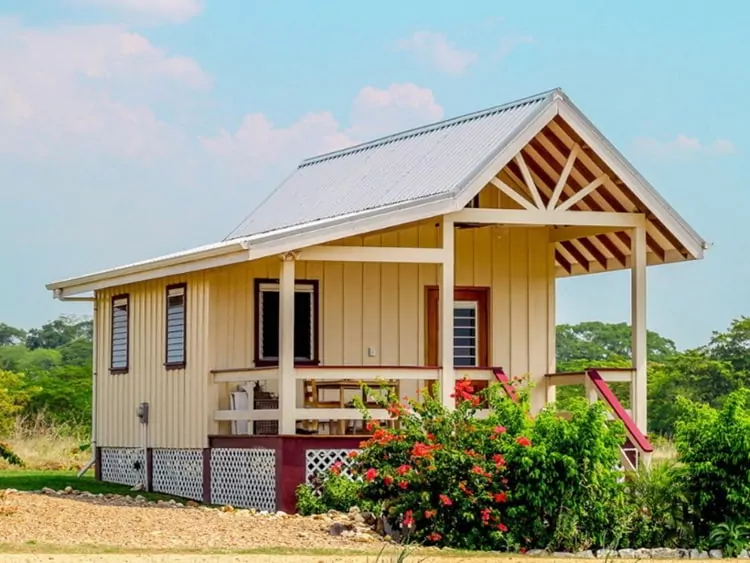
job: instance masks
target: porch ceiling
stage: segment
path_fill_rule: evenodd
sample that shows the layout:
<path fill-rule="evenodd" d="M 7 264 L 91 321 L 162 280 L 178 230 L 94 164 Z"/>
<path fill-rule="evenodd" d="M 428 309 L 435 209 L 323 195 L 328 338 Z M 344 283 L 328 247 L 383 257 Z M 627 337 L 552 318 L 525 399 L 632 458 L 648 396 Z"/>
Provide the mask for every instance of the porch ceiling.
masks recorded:
<path fill-rule="evenodd" d="M 599 186 L 569 207 L 570 211 L 590 211 L 645 214 L 647 222 L 648 265 L 676 262 L 694 258 L 663 223 L 659 221 L 625 183 L 573 130 L 562 118 L 558 115 L 531 140 L 521 151 L 523 161 L 511 160 L 496 177 L 531 203 L 533 199 L 521 166 L 526 165 L 544 206 L 548 206 L 567 163 L 570 170 L 556 204 L 560 206 L 600 178 L 604 178 Z M 625 268 L 630 266 L 631 238 L 627 231 L 594 232 L 554 243 L 558 276 L 578 275 Z M 509 197 L 502 207 L 522 207 Z M 570 167 L 568 160 L 575 146 L 577 152 Z M 566 227 L 552 227 L 552 237 L 558 231 Z"/>

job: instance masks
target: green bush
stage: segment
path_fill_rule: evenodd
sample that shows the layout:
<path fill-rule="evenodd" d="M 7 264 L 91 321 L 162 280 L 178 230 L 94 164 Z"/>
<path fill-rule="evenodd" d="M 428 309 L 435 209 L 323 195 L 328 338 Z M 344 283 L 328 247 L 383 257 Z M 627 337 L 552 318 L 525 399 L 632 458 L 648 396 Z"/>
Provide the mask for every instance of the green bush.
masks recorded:
<path fill-rule="evenodd" d="M 607 423 L 601 405 L 589 405 L 582 401 L 572 402 L 570 419 L 560 417 L 550 408 L 531 418 L 526 394 L 515 404 L 494 384 L 477 395 L 465 379 L 456 385 L 456 410 L 448 410 L 428 394 L 422 403 L 412 401 L 408 410 L 392 399 L 387 408 L 399 423 L 396 430 L 381 429 L 376 422 L 367 422 L 374 433 L 354 460 L 352 471 L 362 479 L 357 496 L 382 506 L 389 521 L 413 540 L 458 548 L 489 550 L 513 550 L 521 548 L 578 549 L 601 547 L 618 532 L 625 513 L 623 490 L 617 465 L 624 431 L 619 423 Z M 477 409 L 485 400 L 491 414 L 483 420 L 475 417 Z"/>
<path fill-rule="evenodd" d="M 680 477 L 680 467 L 673 461 L 654 462 L 650 467 L 640 467 L 638 471 L 626 475 L 626 497 L 630 508 L 627 523 L 628 533 L 624 543 L 632 547 L 666 547 L 671 548 L 694 547 L 694 532 L 690 516 L 690 509 L 687 498 L 682 489 Z"/>
<path fill-rule="evenodd" d="M 750 390 L 744 389 L 729 394 L 720 410 L 679 398 L 680 414 L 676 424 L 675 443 L 682 466 L 682 485 L 692 507 L 693 524 L 699 537 L 707 537 L 713 528 L 720 524 L 739 522 L 750 522 L 750 410 Z"/>
<path fill-rule="evenodd" d="M 357 506 L 360 510 L 374 513 L 379 512 L 378 504 L 363 498 L 362 491 L 361 479 L 352 479 L 342 474 L 342 464 L 338 461 L 333 467 L 317 476 L 312 485 L 302 484 L 296 490 L 298 511 L 303 515 L 319 514 L 332 510 L 343 512 L 348 512 L 350 508 Z"/>
<path fill-rule="evenodd" d="M 0 369 L 0 438 L 7 436 L 14 426 L 15 418 L 22 410 L 28 400 L 28 395 L 24 387 L 24 379 L 22 375 Z"/>

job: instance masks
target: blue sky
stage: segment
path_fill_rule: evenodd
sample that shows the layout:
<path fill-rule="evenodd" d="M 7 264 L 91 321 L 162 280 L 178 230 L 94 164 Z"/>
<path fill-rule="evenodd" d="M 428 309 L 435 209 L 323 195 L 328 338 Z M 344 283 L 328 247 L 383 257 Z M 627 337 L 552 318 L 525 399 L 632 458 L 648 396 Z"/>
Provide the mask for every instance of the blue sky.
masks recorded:
<path fill-rule="evenodd" d="M 0 226 L 3 285 L 0 295 L 0 321 L 29 328 L 63 313 L 87 314 L 89 307 L 52 301 L 44 283 L 222 239 L 302 157 L 430 121 L 471 111 L 560 86 L 695 228 L 714 245 L 703 262 L 649 268 L 648 326 L 686 347 L 698 345 L 737 316 L 750 313 L 747 219 L 750 201 L 745 174 L 750 116 L 747 111 L 750 5 L 739 2 L 535 2 L 533 8 L 522 2 L 256 2 L 236 0 L 0 0 Z M 560 322 L 628 320 L 629 276 L 623 272 L 558 281 Z"/>

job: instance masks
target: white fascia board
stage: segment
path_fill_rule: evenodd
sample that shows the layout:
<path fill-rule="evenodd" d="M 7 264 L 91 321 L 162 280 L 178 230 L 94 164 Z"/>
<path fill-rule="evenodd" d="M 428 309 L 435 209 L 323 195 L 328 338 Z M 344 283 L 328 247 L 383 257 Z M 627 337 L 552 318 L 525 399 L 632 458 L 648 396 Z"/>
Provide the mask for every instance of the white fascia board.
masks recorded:
<path fill-rule="evenodd" d="M 61 299 L 110 287 L 163 277 L 182 274 L 198 270 L 215 267 L 248 260 L 247 246 L 243 241 L 237 240 L 230 243 L 198 248 L 174 255 L 170 255 L 126 266 L 48 284 L 46 288 L 54 292 L 54 297 Z"/>

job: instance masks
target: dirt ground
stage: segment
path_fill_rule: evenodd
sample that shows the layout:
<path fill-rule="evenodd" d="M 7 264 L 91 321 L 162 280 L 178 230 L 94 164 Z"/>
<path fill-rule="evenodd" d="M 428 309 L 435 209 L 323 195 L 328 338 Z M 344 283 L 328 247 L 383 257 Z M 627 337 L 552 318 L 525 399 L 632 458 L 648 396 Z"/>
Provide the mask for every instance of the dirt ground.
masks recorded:
<path fill-rule="evenodd" d="M 94 497 L 62 496 L 27 493 L 13 493 L 5 496 L 0 507 L 0 544 L 73 546 L 92 545 L 124 549 L 185 550 L 238 550 L 272 548 L 340 549 L 378 551 L 384 542 L 373 533 L 369 535 L 363 528 L 337 536 L 330 535 L 329 531 L 334 519 L 324 516 L 317 519 L 294 516 L 257 515 L 245 510 L 224 511 L 199 507 L 171 507 L 167 505 L 132 504 L 118 505 Z"/>

